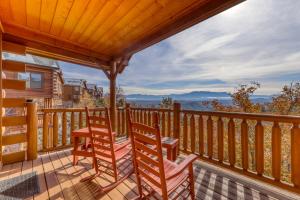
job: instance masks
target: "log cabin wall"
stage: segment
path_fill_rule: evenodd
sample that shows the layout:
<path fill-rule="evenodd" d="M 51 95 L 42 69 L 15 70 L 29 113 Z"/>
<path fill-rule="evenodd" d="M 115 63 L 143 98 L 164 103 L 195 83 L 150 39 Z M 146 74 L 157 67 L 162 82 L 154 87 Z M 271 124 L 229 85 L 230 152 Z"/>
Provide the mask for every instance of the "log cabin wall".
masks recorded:
<path fill-rule="evenodd" d="M 35 99 L 38 103 L 41 108 L 42 106 L 43 108 L 45 99 L 54 99 L 53 104 L 53 106 L 60 105 L 62 104 L 62 87 L 63 81 L 58 70 L 50 68 L 47 68 L 43 66 L 29 65 L 27 63 L 26 68 L 26 72 L 29 72 L 40 73 L 42 78 L 42 84 L 41 88 L 33 89 L 27 87 L 25 91 L 21 91 L 7 90 L 7 96 L 10 98 L 22 97 L 28 99 Z M 14 79 L 18 79 L 18 73 L 14 72 L 5 71 L 6 76 L 9 78 Z"/>

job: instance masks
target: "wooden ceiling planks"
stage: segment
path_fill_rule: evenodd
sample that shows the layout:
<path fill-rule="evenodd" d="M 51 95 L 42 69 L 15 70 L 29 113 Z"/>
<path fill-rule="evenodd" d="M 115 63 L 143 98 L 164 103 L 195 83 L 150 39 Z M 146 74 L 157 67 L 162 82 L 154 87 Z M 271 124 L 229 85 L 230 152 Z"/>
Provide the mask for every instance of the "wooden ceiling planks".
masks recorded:
<path fill-rule="evenodd" d="M 126 16 L 135 6 L 138 2 L 140 0 L 131 0 L 131 1 L 124 3 L 123 2 L 124 6 L 121 5 L 112 13 L 111 14 L 100 27 L 98 27 L 95 33 L 91 39 L 87 41 L 88 45 L 90 45 L 97 44 L 97 45 L 101 44 L 100 40 L 103 35 L 104 35 L 111 31 L 111 30 L 114 26 L 117 23 L 123 19 L 127 17 Z M 130 21 L 127 21 L 127 24 L 130 24 Z M 93 46 L 90 47 L 93 49 Z"/>
<path fill-rule="evenodd" d="M 26 18 L 27 20 L 26 11 L 26 0 L 11 0 L 10 2 L 11 12 L 16 23 L 21 24 L 26 24 Z"/>
<path fill-rule="evenodd" d="M 81 0 L 0 0 L 0 16 L 4 29 L 4 38 L 11 40 L 18 41 L 25 45 L 31 44 L 30 48 L 40 47 L 37 52 L 42 51 L 43 46 L 48 50 L 56 50 L 53 52 L 49 52 L 50 55 L 62 52 L 56 49 L 66 50 L 68 53 L 62 56 L 71 55 L 72 52 L 88 61 L 94 60 L 101 61 L 100 63 L 109 63 L 108 60 L 120 59 L 125 56 L 128 56 L 148 46 L 157 42 L 222 11 L 243 1 L 244 0 L 187 0 L 183 1 L 177 0 Z M 207 9 L 208 4 L 211 8 Z"/>
<path fill-rule="evenodd" d="M 41 6 L 40 23 L 40 31 L 46 33 L 47 33 L 50 31 L 51 27 L 55 12 L 57 5 L 58 0 L 43 0 Z"/>
<path fill-rule="evenodd" d="M 83 2 L 79 1 L 75 1 L 69 13 L 68 18 L 67 18 L 60 34 L 61 37 L 64 38 L 69 38 L 69 37 L 75 28 L 79 21 L 82 17 L 86 10 L 88 5 L 89 5 L 90 0 L 87 0 Z"/>
<path fill-rule="evenodd" d="M 198 1 L 200 0 L 194 0 L 192 1 L 164 1 L 164 3 L 155 2 L 152 7 L 149 8 L 141 17 L 137 19 L 137 22 L 130 22 L 136 24 L 127 29 L 119 37 L 114 38 L 115 40 L 110 44 L 111 48 L 106 49 L 107 52 L 119 51 L 124 44 L 124 43 L 131 44 L 139 40 L 140 37 L 143 37 L 144 33 L 143 30 L 147 30 L 148 34 L 153 32 L 154 27 L 158 28 L 159 27 L 173 19 L 177 16 L 181 14 L 180 12 L 174 13 L 173 10 L 179 10 L 179 8 L 185 8 L 194 3 L 201 3 L 205 0 Z M 165 5 L 168 4 L 168 9 Z M 157 13 L 155 15 L 152 13 Z"/>
<path fill-rule="evenodd" d="M 37 30 L 39 30 L 40 22 L 40 18 L 41 4 L 41 0 L 31 0 L 29 1 L 27 0 L 25 4 L 26 8 L 26 24 L 22 24 L 22 25 L 26 25 L 31 28 Z M 14 12 L 13 15 L 14 17 L 20 14 L 18 12 Z M 11 7 L 12 9 L 12 4 Z"/>
<path fill-rule="evenodd" d="M 77 41 L 80 43 L 84 43 L 87 40 L 92 36 L 97 36 L 95 32 L 102 27 L 106 20 L 110 19 L 111 17 L 114 13 L 121 5 L 124 1 L 125 0 L 116 0 L 114 1 L 108 1 L 104 4 L 102 9 L 101 12 L 99 12 L 95 18 L 90 24 Z M 89 46 L 88 43 L 87 46 Z"/>

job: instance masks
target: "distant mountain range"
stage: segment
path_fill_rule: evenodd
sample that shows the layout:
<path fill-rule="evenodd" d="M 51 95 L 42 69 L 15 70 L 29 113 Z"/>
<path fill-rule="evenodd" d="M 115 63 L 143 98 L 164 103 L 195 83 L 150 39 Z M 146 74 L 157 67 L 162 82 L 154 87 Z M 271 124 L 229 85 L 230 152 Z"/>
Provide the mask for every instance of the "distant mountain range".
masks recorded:
<path fill-rule="evenodd" d="M 226 92 L 221 92 L 201 91 L 191 91 L 193 92 L 179 94 L 159 95 L 154 95 L 138 94 L 134 94 L 126 95 L 126 99 L 133 101 L 137 100 L 154 101 L 160 100 L 164 97 L 170 97 L 174 100 L 182 100 L 197 101 L 213 99 L 224 99 L 222 100 L 230 99 L 230 94 Z M 271 96 L 265 95 L 253 95 L 252 98 L 256 99 L 260 98 L 263 99 L 267 99 L 271 98 Z"/>

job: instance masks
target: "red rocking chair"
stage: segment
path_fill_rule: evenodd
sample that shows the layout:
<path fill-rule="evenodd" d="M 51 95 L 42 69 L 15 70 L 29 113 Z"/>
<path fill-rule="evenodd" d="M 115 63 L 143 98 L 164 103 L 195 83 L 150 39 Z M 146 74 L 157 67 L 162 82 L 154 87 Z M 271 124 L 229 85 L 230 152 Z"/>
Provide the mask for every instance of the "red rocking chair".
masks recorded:
<path fill-rule="evenodd" d="M 92 146 L 93 160 L 94 166 L 96 173 L 93 175 L 88 177 L 81 180 L 83 182 L 90 181 L 104 173 L 114 178 L 114 182 L 107 186 L 103 187 L 99 186 L 96 192 L 100 193 L 108 191 L 114 188 L 133 173 L 132 156 L 131 152 L 130 141 L 126 140 L 125 142 L 119 143 L 114 142 L 109 113 L 107 108 L 105 108 L 105 117 L 99 116 L 90 116 L 88 108 L 86 108 L 87 120 L 89 130 L 92 134 L 92 140 L 91 144 Z"/>
<path fill-rule="evenodd" d="M 197 156 L 192 154 L 187 157 L 182 163 L 178 164 L 175 163 L 163 158 L 161 139 L 158 121 L 158 113 L 154 113 L 154 128 L 147 125 L 132 122 L 129 109 L 126 112 L 129 120 L 129 130 L 131 137 L 134 160 L 134 166 L 137 179 L 137 184 L 139 193 L 141 200 L 151 196 L 157 199 L 163 198 L 164 200 L 171 199 L 186 199 L 189 197 L 195 200 L 193 173 L 193 163 L 197 158 Z"/>

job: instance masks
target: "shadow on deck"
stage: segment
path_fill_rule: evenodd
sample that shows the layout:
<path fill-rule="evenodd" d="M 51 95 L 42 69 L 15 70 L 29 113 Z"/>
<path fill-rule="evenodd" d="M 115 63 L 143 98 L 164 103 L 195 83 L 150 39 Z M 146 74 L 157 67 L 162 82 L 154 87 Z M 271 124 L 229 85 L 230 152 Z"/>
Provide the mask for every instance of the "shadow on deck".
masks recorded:
<path fill-rule="evenodd" d="M 25 161 L 4 166 L 0 173 L 0 181 L 35 171 L 37 171 L 40 189 L 40 193 L 28 199 L 96 199 L 93 192 L 95 191 L 98 185 L 105 186 L 113 179 L 107 175 L 100 177 L 89 183 L 81 183 L 79 180 L 94 173 L 93 169 L 91 169 L 91 159 L 80 159 L 78 166 L 72 166 L 72 156 L 70 150 L 63 150 L 54 152 L 42 154 L 34 161 Z M 196 182 L 195 187 L 197 199 L 245 199 L 249 200 L 254 199 L 300 199 L 300 197 L 291 193 L 277 189 L 273 187 L 267 186 L 263 183 L 252 180 L 220 168 L 198 161 L 194 165 L 195 178 Z M 134 174 L 116 188 L 107 193 L 97 198 L 99 199 L 132 199 L 137 196 L 137 191 Z M 178 163 L 183 158 L 183 154 L 177 160 Z"/>

